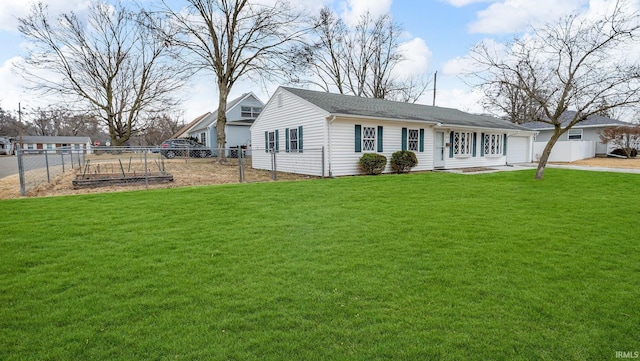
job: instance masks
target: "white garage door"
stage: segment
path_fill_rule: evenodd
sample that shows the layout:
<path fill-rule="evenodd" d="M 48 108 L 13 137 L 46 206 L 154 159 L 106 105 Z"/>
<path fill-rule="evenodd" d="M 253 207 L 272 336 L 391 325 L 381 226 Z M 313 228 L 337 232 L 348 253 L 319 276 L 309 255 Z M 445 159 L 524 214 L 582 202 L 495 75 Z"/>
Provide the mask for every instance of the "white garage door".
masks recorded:
<path fill-rule="evenodd" d="M 510 164 L 522 163 L 529 162 L 529 137 L 523 137 L 514 136 L 508 137 L 507 144 L 507 163 Z"/>

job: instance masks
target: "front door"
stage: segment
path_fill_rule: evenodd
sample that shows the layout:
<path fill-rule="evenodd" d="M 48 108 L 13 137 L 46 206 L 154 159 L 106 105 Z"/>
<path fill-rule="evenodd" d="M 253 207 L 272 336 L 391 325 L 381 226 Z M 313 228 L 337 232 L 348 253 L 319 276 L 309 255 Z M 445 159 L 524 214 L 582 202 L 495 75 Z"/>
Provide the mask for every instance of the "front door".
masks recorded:
<path fill-rule="evenodd" d="M 435 131 L 434 152 L 434 168 L 444 168 L 445 164 L 445 149 L 444 136 L 444 132 L 440 131 Z"/>

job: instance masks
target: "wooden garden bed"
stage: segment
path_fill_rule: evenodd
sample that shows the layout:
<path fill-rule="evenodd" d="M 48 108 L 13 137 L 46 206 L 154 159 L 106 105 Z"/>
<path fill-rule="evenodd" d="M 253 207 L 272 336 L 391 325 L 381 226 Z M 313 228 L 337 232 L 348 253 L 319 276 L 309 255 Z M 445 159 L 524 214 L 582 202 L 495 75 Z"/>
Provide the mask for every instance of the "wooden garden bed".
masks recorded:
<path fill-rule="evenodd" d="M 148 182 L 150 184 L 155 184 L 173 182 L 173 175 L 168 173 L 159 173 L 148 173 L 147 175 L 138 173 L 111 173 L 107 174 L 103 173 L 93 174 L 77 175 L 75 180 L 71 181 L 74 189 L 104 187 L 118 185 L 124 186 L 128 185 L 145 184 Z"/>

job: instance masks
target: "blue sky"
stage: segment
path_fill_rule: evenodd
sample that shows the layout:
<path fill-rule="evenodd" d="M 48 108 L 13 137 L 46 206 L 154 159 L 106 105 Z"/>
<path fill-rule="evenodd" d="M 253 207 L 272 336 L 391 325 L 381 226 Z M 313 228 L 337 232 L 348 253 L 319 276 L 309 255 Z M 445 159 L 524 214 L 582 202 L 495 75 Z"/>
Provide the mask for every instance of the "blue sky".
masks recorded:
<path fill-rule="evenodd" d="M 406 32 L 404 39 L 405 56 L 411 61 L 406 68 L 431 74 L 438 72 L 438 88 L 436 105 L 452 107 L 471 112 L 482 112 L 479 93 L 468 87 L 459 77 L 460 69 L 465 64 L 459 60 L 465 57 L 471 47 L 482 40 L 504 42 L 526 30 L 528 25 L 550 20 L 574 11 L 585 11 L 601 8 L 613 0 L 389 0 L 295 0 L 298 5 L 315 12 L 324 4 L 333 7 L 347 22 L 368 9 L 374 14 L 390 11 L 396 22 L 400 23 Z M 28 7 L 26 0 L 3 0 L 0 9 L 0 105 L 4 110 L 16 110 L 19 102 L 26 107 L 44 106 L 41 101 L 21 88 L 21 79 L 11 72 L 11 64 L 20 60 L 20 56 L 24 54 L 21 45 L 23 40 L 16 28 L 17 24 L 16 18 L 26 14 Z M 184 120 L 189 121 L 193 118 L 217 107 L 217 93 L 211 77 L 197 77 L 191 85 L 183 103 Z M 266 90 L 251 82 L 241 82 L 232 90 L 231 97 L 239 96 L 245 92 L 252 91 L 265 102 L 278 84 L 271 84 Z M 55 12 L 75 10 L 81 13 L 87 6 L 88 0 L 42 0 Z M 419 102 L 431 105 L 433 96 L 431 88 Z M 169 0 L 178 7 L 185 3 L 181 0 Z"/>

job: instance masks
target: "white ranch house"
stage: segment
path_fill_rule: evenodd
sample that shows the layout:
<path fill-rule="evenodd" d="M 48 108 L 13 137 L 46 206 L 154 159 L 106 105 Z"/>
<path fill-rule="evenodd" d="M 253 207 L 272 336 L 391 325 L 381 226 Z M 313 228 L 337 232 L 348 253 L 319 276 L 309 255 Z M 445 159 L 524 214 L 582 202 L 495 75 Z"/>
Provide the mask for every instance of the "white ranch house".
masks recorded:
<path fill-rule="evenodd" d="M 279 87 L 251 127 L 252 167 L 259 169 L 272 169 L 272 153 L 276 154 L 277 170 L 319 176 L 342 176 L 362 174 L 357 162 L 364 152 L 382 153 L 389 160 L 394 152 L 400 150 L 410 150 L 415 152 L 419 162 L 413 171 L 499 166 L 511 163 L 523 163 L 532 161 L 533 138 L 536 132 L 512 123 L 494 117 L 467 113 L 454 109 L 359 97 L 285 87 Z M 389 161 L 385 172 L 391 172 Z M 300 164 L 314 165 L 301 168 Z"/>
<path fill-rule="evenodd" d="M 251 92 L 242 95 L 228 102 L 226 113 L 227 121 L 225 129 L 226 135 L 226 144 L 222 145 L 217 145 L 217 123 L 218 111 L 209 112 L 198 117 L 174 134 L 173 138 L 183 137 L 192 137 L 197 139 L 202 144 L 212 149 L 234 147 L 248 147 L 251 139 L 250 128 L 253 123 L 264 107 L 264 103 Z"/>

